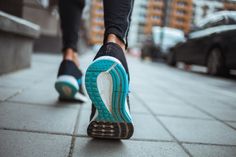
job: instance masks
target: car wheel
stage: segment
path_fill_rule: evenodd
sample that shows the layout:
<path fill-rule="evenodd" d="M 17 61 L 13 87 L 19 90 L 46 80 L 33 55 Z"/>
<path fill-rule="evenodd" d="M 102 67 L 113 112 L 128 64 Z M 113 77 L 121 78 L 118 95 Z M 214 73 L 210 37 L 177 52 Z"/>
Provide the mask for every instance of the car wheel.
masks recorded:
<path fill-rule="evenodd" d="M 144 60 L 146 57 L 145 49 L 142 49 L 141 54 L 141 60 Z"/>
<path fill-rule="evenodd" d="M 175 67 L 176 65 L 176 61 L 175 54 L 172 50 L 171 53 L 170 51 L 167 57 L 167 63 L 170 67 L 171 66 Z"/>
<path fill-rule="evenodd" d="M 144 60 L 145 58 L 144 54 L 143 53 L 142 51 L 141 54 L 141 60 Z"/>
<path fill-rule="evenodd" d="M 207 70 L 208 74 L 213 75 L 225 75 L 229 72 L 228 71 L 224 66 L 224 58 L 223 58 L 221 50 L 218 48 L 214 48 L 214 50 L 213 48 L 209 54 L 207 61 Z"/>
<path fill-rule="evenodd" d="M 142 50 L 141 55 L 141 59 L 144 60 L 148 57 L 150 57 L 149 48 L 150 47 L 145 46 Z"/>

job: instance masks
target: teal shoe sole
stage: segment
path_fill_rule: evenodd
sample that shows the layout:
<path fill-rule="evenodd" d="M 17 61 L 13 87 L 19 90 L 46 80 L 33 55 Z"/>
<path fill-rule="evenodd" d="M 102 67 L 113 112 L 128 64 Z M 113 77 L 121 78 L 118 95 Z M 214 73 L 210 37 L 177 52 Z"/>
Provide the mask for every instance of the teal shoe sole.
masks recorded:
<path fill-rule="evenodd" d="M 59 81 L 55 83 L 55 88 L 58 93 L 59 93 L 59 97 L 65 99 L 74 99 L 75 96 L 78 91 L 78 89 L 74 86 L 68 82 Z"/>
<path fill-rule="evenodd" d="M 89 96 L 98 112 L 96 119 L 91 122 L 87 130 L 89 136 L 100 138 L 125 139 L 130 138 L 133 133 L 133 127 L 132 120 L 125 108 L 126 98 L 129 89 L 128 78 L 127 74 L 123 66 L 116 62 L 112 60 L 105 59 L 101 59 L 94 62 L 90 65 L 86 73 L 85 78 L 85 85 Z M 104 72 L 109 73 L 112 78 L 113 85 L 112 96 L 112 112 L 109 111 L 103 101 L 99 93 L 97 82 L 98 75 Z"/>

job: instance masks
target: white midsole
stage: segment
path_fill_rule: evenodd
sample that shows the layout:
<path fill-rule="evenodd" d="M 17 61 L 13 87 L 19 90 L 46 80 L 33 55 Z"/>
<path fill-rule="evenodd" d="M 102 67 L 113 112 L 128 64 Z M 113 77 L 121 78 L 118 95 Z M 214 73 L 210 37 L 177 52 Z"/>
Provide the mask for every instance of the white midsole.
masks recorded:
<path fill-rule="evenodd" d="M 87 97 L 87 96 L 84 95 L 78 92 L 76 93 L 74 98 L 77 100 L 79 100 L 84 102 L 88 102 L 89 101 Z"/>
<path fill-rule="evenodd" d="M 111 114 L 112 110 L 112 96 L 113 88 L 113 84 L 112 75 L 111 77 L 110 73 L 106 72 L 102 72 L 98 75 L 97 80 L 97 85 L 99 93 L 106 107 L 110 112 Z"/>
<path fill-rule="evenodd" d="M 127 97 L 125 100 L 125 108 L 126 112 L 130 118 L 132 123 L 132 121 L 133 121 L 131 116 L 129 106 L 128 108 Z"/>
<path fill-rule="evenodd" d="M 93 61 L 95 62 L 99 60 L 110 60 L 115 62 L 121 65 L 122 65 L 123 68 L 123 66 L 119 60 L 114 57 L 108 56 L 104 56 L 100 57 Z"/>
<path fill-rule="evenodd" d="M 60 82 L 64 82 L 68 83 L 72 85 L 78 90 L 79 90 L 79 86 L 77 81 L 73 76 L 67 75 L 62 75 L 58 77 L 56 83 Z"/>

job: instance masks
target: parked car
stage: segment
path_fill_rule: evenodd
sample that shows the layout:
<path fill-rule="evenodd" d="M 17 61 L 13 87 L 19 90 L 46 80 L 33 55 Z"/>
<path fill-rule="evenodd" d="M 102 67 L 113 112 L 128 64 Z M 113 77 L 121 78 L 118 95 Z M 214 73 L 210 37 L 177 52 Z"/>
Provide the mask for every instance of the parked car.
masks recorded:
<path fill-rule="evenodd" d="M 162 58 L 166 58 L 166 57 L 170 51 L 170 48 L 176 45 L 177 43 L 185 41 L 184 31 L 174 28 L 166 27 L 162 28 L 158 26 L 154 26 L 152 30 L 153 34 L 153 38 L 154 42 L 155 45 L 159 45 L 160 49 L 160 51 Z M 161 33 L 163 37 L 162 44 L 161 43 Z"/>
<path fill-rule="evenodd" d="M 152 37 L 150 37 L 146 39 L 143 44 L 141 50 L 141 59 L 143 60 L 147 58 L 149 58 L 154 61 L 155 60 L 159 59 L 160 57 L 161 59 L 160 54 L 160 49 L 158 45 L 155 45 Z"/>
<path fill-rule="evenodd" d="M 236 12 L 232 11 L 222 11 L 208 17 L 201 22 L 200 23 L 195 31 L 192 31 L 188 36 L 186 41 L 178 44 L 172 48 L 171 47 L 171 52 L 168 56 L 167 63 L 172 66 L 175 66 L 177 62 L 183 62 L 187 64 L 192 64 L 206 66 L 207 68 L 207 72 L 211 75 L 223 75 L 228 74 L 230 69 L 236 69 Z"/>
<path fill-rule="evenodd" d="M 152 36 L 150 37 L 143 43 L 141 56 L 142 58 L 149 57 L 153 59 L 163 58 L 165 59 L 169 52 L 170 48 L 177 44 L 177 43 L 181 42 L 185 40 L 183 31 L 182 31 L 178 29 L 166 27 L 162 28 L 158 26 L 154 26 L 152 30 Z M 161 42 L 161 32 L 163 37 L 162 44 L 160 44 Z"/>

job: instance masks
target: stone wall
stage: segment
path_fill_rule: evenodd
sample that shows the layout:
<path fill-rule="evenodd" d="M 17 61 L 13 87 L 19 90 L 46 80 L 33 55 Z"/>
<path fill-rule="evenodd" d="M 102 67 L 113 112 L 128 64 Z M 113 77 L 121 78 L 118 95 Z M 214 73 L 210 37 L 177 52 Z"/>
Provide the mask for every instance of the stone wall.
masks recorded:
<path fill-rule="evenodd" d="M 23 19 L 12 16 L 1 11 L 0 12 L 0 65 L 0 74 L 7 73 L 16 70 L 24 68 L 29 67 L 31 63 L 31 56 L 33 45 L 34 39 L 38 37 L 40 33 L 40 28 L 39 26 L 32 23 Z"/>

